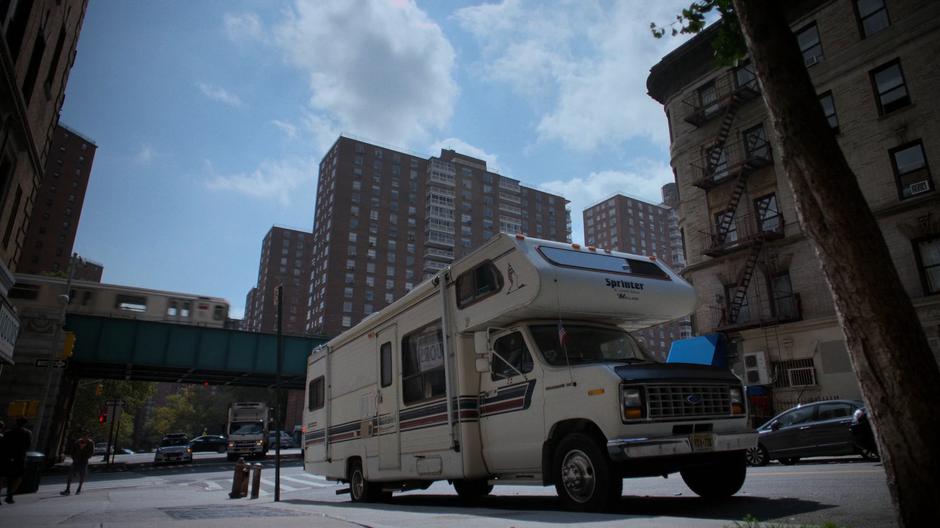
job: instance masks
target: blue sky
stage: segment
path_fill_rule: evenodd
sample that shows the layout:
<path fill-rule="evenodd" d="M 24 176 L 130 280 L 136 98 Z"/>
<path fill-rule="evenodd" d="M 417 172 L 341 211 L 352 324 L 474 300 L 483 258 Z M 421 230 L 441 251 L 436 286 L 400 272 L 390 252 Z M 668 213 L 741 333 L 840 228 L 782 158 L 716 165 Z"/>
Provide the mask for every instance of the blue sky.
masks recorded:
<path fill-rule="evenodd" d="M 660 185 L 671 180 L 666 123 L 661 107 L 646 95 L 645 81 L 649 68 L 681 40 L 651 38 L 648 23 L 671 21 L 684 1 L 622 2 L 505 0 L 497 3 L 392 0 L 356 1 L 343 0 L 154 2 L 98 0 L 89 4 L 61 120 L 99 145 L 74 249 L 82 255 L 105 265 L 105 282 L 225 297 L 232 303 L 232 315 L 241 316 L 246 292 L 256 283 L 262 237 L 272 225 L 311 230 L 314 215 L 317 163 L 340 133 L 428 157 L 445 147 L 483 158 L 502 173 L 572 200 L 573 239 L 582 241 L 581 213 L 585 207 L 619 192 L 658 203 Z"/>

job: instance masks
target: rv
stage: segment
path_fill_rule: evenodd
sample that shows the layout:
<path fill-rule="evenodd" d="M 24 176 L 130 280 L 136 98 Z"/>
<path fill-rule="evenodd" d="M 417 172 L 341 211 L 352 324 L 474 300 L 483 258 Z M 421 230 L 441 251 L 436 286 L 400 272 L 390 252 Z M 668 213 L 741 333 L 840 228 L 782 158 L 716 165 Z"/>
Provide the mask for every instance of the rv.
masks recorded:
<path fill-rule="evenodd" d="M 257 402 L 237 402 L 231 404 L 229 408 L 227 429 L 228 435 L 227 457 L 229 461 L 246 456 L 264 457 L 268 452 L 269 408 L 265 403 Z"/>
<path fill-rule="evenodd" d="M 685 316 L 695 308 L 693 287 L 653 258 L 502 233 L 379 312 L 314 350 L 308 359 L 304 446 L 305 471 L 348 483 L 352 501 L 382 500 L 395 491 L 426 488 L 434 481 L 451 481 L 460 497 L 470 500 L 486 495 L 498 484 L 554 485 L 563 504 L 571 510 L 600 511 L 622 495 L 622 478 L 680 473 L 693 492 L 705 497 L 727 497 L 737 492 L 745 480 L 745 450 L 756 445 L 756 433 L 749 427 L 741 382 L 727 370 L 702 365 L 657 363 L 628 332 Z"/>

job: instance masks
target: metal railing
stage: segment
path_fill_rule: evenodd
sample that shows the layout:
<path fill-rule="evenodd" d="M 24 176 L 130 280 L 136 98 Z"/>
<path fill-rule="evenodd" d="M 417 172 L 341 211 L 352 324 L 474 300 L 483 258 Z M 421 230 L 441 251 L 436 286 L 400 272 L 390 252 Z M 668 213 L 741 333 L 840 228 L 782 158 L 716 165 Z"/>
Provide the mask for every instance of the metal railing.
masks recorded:
<path fill-rule="evenodd" d="M 704 246 L 703 253 L 710 256 L 714 256 L 745 248 L 758 241 L 782 238 L 785 232 L 785 222 L 781 213 L 763 215 L 759 219 L 753 215 L 735 215 L 730 229 L 723 233 L 718 232 L 718 228 L 714 227 L 711 232 L 704 233 Z"/>
<path fill-rule="evenodd" d="M 748 138 L 744 140 L 710 148 L 703 148 L 700 160 L 692 165 L 697 173 L 697 177 L 692 184 L 706 190 L 731 179 L 744 172 L 750 172 L 769 165 L 773 163 L 773 155 L 771 145 L 767 140 L 760 138 Z"/>
<path fill-rule="evenodd" d="M 756 78 L 751 75 L 737 75 L 735 70 L 731 70 L 715 78 L 712 86 L 705 84 L 684 98 L 680 107 L 683 112 L 682 119 L 696 126 L 700 126 L 706 122 L 721 115 L 726 108 L 737 98 L 738 102 L 755 98 L 761 94 Z"/>

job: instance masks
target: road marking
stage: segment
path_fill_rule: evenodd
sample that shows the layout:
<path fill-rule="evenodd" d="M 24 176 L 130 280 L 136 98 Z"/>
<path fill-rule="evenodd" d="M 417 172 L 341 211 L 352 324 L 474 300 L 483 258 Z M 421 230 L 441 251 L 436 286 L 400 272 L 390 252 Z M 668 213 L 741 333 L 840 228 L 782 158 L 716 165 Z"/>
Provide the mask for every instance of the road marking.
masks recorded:
<path fill-rule="evenodd" d="M 290 492 L 293 491 L 298 491 L 298 489 L 288 485 L 281 483 L 280 488 L 284 491 Z M 261 478 L 261 483 L 271 487 L 275 487 L 275 483 L 266 479 Z"/>
<path fill-rule="evenodd" d="M 294 477 L 282 476 L 281 477 L 282 480 L 288 480 L 292 482 L 302 484 L 306 486 L 321 487 L 329 487 L 333 485 L 323 482 L 313 482 Z"/>
<path fill-rule="evenodd" d="M 213 481 L 206 481 L 204 482 L 207 491 L 213 491 L 225 489 L 222 486 Z"/>

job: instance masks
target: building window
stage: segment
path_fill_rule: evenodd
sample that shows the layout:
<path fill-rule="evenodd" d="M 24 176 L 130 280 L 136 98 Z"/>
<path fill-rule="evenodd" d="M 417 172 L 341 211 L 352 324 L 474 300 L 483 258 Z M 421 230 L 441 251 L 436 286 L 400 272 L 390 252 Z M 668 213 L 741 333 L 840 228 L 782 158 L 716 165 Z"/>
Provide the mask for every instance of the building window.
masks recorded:
<path fill-rule="evenodd" d="M 403 337 L 401 350 L 402 392 L 403 401 L 406 405 L 444 395 L 445 391 L 443 339 L 441 329 L 441 323 L 437 321 Z"/>
<path fill-rule="evenodd" d="M 745 142 L 745 147 L 748 159 L 763 159 L 765 160 L 770 158 L 770 147 L 767 141 L 765 131 L 762 124 L 760 124 L 744 131 L 743 135 Z M 650 220 L 653 220 L 652 215 L 650 215 Z"/>
<path fill-rule="evenodd" d="M 717 88 L 714 80 L 698 88 L 698 93 L 700 106 L 705 117 L 709 117 L 719 110 L 718 95 Z"/>
<path fill-rule="evenodd" d="M 924 287 L 925 295 L 937 294 L 940 293 L 940 236 L 933 236 L 933 237 L 914 241 L 915 254 Z"/>
<path fill-rule="evenodd" d="M 804 59 L 805 66 L 811 66 L 822 60 L 823 56 L 823 52 L 816 23 L 814 22 L 796 32 L 796 37 Z"/>
<path fill-rule="evenodd" d="M 343 316 L 341 322 L 342 327 L 347 328 L 351 326 L 351 317 L 349 316 Z"/>
<path fill-rule="evenodd" d="M 900 199 L 906 199 L 914 196 L 932 191 L 933 185 L 929 169 L 924 152 L 922 142 L 918 141 L 901 146 L 891 150 L 890 155 L 896 178 Z"/>
<path fill-rule="evenodd" d="M 837 134 L 839 133 L 839 124 L 833 97 L 832 92 L 830 91 L 819 96 L 819 100 L 826 118 L 832 130 Z"/>
<path fill-rule="evenodd" d="M 768 277 L 769 289 L 771 293 L 771 297 L 773 314 L 778 320 L 789 320 L 797 318 L 798 314 L 797 298 L 793 291 L 791 280 L 788 272 L 783 272 L 772 275 Z"/>
<path fill-rule="evenodd" d="M 884 0 L 855 0 L 854 4 L 862 37 L 865 38 L 889 27 L 890 22 Z"/>
<path fill-rule="evenodd" d="M 804 387 L 816 385 L 816 378 L 813 358 L 806 358 L 804 359 L 798 359 L 772 362 L 775 377 L 774 388 Z"/>
<path fill-rule="evenodd" d="M 895 60 L 871 71 L 871 78 L 877 96 L 879 113 L 885 115 L 899 108 L 909 105 L 911 101 L 907 89 L 902 69 L 898 60 Z"/>
<path fill-rule="evenodd" d="M 775 194 L 770 194 L 759 198 L 754 201 L 754 206 L 757 216 L 758 228 L 760 232 L 776 232 L 781 230 L 782 226 L 781 216 L 778 207 Z"/>
<path fill-rule="evenodd" d="M 734 210 L 718 212 L 715 216 L 715 232 L 718 238 L 718 241 L 727 244 L 729 244 L 737 241 L 737 229 Z M 722 234 L 723 226 L 727 226 L 723 237 Z M 645 240 L 641 240 L 641 244 L 645 245 Z"/>
<path fill-rule="evenodd" d="M 746 89 L 757 90 L 757 83 L 755 71 L 752 63 L 748 61 L 747 63 L 739 67 L 734 70 L 734 76 L 736 87 L 739 89 Z"/>

